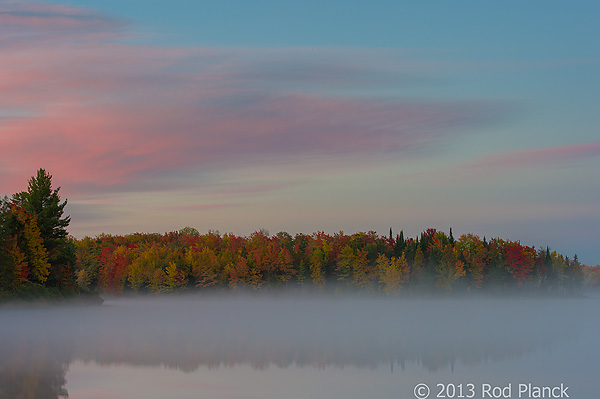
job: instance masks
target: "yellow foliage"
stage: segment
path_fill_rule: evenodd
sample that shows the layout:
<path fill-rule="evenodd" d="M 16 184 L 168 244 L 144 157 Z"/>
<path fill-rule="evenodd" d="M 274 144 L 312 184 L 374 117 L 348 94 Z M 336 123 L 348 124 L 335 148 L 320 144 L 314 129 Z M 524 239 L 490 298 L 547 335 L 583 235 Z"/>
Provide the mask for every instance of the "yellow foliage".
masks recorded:
<path fill-rule="evenodd" d="M 408 264 L 403 254 L 399 257 L 393 257 L 389 260 L 385 255 L 380 254 L 377 260 L 377 264 L 380 278 L 379 282 L 383 284 L 383 291 L 389 295 L 398 295 L 408 280 L 409 270 Z"/>
<path fill-rule="evenodd" d="M 47 279 L 50 272 L 50 265 L 48 261 L 48 254 L 43 245 L 43 243 L 37 223 L 36 218 L 28 214 L 23 210 L 16 210 L 18 221 L 23 224 L 23 236 L 25 248 L 25 251 L 30 269 L 30 272 L 34 279 L 36 281 L 43 284 Z"/>

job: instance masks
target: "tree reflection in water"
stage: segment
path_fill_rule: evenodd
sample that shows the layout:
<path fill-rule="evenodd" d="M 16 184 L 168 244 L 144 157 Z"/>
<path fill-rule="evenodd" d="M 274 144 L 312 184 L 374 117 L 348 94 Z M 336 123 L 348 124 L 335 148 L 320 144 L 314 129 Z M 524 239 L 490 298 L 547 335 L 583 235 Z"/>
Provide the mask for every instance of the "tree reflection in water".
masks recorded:
<path fill-rule="evenodd" d="M 26 333 L 22 335 L 10 337 L 2 334 L 0 346 L 0 399 L 51 399 L 68 396 L 65 376 L 72 357 L 65 345 L 55 340 L 49 340 L 39 336 L 33 336 Z"/>

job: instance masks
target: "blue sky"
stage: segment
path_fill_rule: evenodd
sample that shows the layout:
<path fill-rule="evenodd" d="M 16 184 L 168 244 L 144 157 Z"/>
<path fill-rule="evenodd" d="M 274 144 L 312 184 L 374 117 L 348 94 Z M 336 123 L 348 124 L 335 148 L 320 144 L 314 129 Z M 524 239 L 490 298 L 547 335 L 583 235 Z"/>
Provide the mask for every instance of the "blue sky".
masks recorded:
<path fill-rule="evenodd" d="M 337 1 L 87 1 L 52 2 L 0 1 L 0 86 L 5 94 L 0 101 L 0 195 L 25 189 L 25 181 L 40 167 L 47 168 L 68 199 L 72 233 L 77 236 L 142 231 L 171 231 L 187 225 L 246 235 L 259 228 L 297 233 L 375 230 L 385 235 L 390 227 L 412 236 L 429 227 L 521 240 L 524 244 L 549 247 L 590 264 L 597 264 L 600 183 L 596 175 L 600 167 L 600 47 L 599 6 L 596 2 L 534 1 L 391 2 Z"/>

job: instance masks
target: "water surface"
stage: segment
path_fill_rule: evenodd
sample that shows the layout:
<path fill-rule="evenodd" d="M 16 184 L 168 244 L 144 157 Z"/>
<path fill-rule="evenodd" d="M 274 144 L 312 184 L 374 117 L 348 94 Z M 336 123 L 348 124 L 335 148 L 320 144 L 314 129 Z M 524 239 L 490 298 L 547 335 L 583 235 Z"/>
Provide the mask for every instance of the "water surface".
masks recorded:
<path fill-rule="evenodd" d="M 474 398 L 483 398 L 482 384 L 503 388 L 512 385 L 512 397 L 516 397 L 519 383 L 550 387 L 566 383 L 571 398 L 596 399 L 595 381 L 600 357 L 598 308 L 599 298 L 561 299 L 396 299 L 335 297 L 303 298 L 279 296 L 190 296 L 162 298 L 110 299 L 97 308 L 72 306 L 0 309 L 0 398 L 150 398 L 383 398 L 414 398 L 413 389 L 419 383 L 429 384 L 432 398 L 438 395 L 438 384 L 452 384 L 454 389 L 444 393 L 459 398 L 459 392 L 451 393 L 463 383 L 463 397 L 468 397 L 467 384 L 472 384 Z"/>

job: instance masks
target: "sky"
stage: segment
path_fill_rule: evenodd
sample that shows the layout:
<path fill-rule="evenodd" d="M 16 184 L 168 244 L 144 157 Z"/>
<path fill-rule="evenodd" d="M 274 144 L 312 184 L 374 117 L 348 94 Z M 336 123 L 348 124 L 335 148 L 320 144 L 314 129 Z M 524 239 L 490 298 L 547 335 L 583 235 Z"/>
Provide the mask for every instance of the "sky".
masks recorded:
<path fill-rule="evenodd" d="M 260 229 L 295 233 L 372 231 L 416 236 L 427 228 L 501 238 L 554 250 L 592 265 L 599 264 L 600 171 L 600 26 L 597 22 L 600 6 L 597 2 L 531 1 L 294 1 L 76 0 L 36 2 L 0 0 L 0 196 L 25 190 L 29 178 L 40 168 L 47 169 L 68 204 L 65 211 L 71 216 L 70 233 L 76 237 L 178 230 L 186 226 L 244 235 Z"/>

